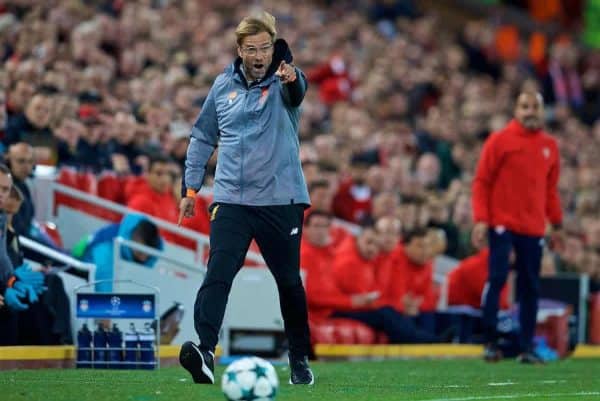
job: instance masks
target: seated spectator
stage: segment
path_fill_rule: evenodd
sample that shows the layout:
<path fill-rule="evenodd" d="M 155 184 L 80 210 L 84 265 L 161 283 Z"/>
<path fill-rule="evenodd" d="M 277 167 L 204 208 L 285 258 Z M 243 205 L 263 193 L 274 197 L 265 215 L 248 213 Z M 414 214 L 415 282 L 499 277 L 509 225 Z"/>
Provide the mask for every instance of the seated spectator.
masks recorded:
<path fill-rule="evenodd" d="M 420 228 L 403 233 L 403 247 L 398 251 L 397 261 L 391 270 L 388 287 L 383 289 L 384 298 L 386 303 L 406 315 L 415 317 L 419 324 L 432 332 L 434 331 L 434 321 L 433 316 L 437 303 L 437 293 L 433 281 L 433 266 L 426 245 L 427 230 Z"/>
<path fill-rule="evenodd" d="M 128 190 L 130 196 L 127 200 L 127 206 L 130 208 L 154 217 L 176 224 L 178 220 L 178 204 L 173 192 L 174 178 L 170 158 L 163 156 L 154 156 L 150 159 L 149 170 L 144 179 L 136 180 Z M 167 240 L 173 241 L 177 238 L 173 233 L 161 231 L 161 235 Z"/>
<path fill-rule="evenodd" d="M 8 121 L 5 136 L 3 142 L 6 147 L 19 142 L 26 142 L 35 146 L 48 146 L 53 148 L 55 143 L 53 135 L 49 126 L 52 113 L 52 100 L 47 94 L 40 92 L 32 96 L 26 106 L 24 112 L 11 116 Z"/>
<path fill-rule="evenodd" d="M 10 146 L 6 158 L 7 165 L 9 168 L 13 179 L 13 183 L 19 190 L 23 196 L 22 204 L 18 211 L 14 216 L 12 224 L 17 235 L 22 235 L 28 237 L 31 235 L 31 228 L 33 219 L 35 215 L 35 210 L 30 190 L 26 182 L 32 176 L 35 163 L 33 148 L 30 144 L 23 142 L 19 142 Z"/>
<path fill-rule="evenodd" d="M 6 234 L 0 237 L 0 293 L 6 306 L 0 309 L 0 345 L 18 345 L 18 331 L 19 315 L 28 309 L 30 304 L 35 304 L 38 300 L 38 295 L 44 291 L 43 283 L 44 279 L 42 273 L 32 271 L 28 266 L 22 265 L 15 268 L 7 252 Z M 0 233 L 6 233 L 8 219 L 5 210 L 12 186 L 12 179 L 8 168 L 4 165 L 0 165 Z"/>
<path fill-rule="evenodd" d="M 110 292 L 112 288 L 112 280 L 114 276 L 114 238 L 119 237 L 161 250 L 163 249 L 163 241 L 156 226 L 142 215 L 132 214 L 125 216 L 120 224 L 111 224 L 100 229 L 93 234 L 80 240 L 73 248 L 73 256 L 96 265 L 96 280 L 104 280 L 96 285 L 96 292 Z M 125 260 L 138 263 L 146 267 L 152 268 L 156 262 L 157 258 L 124 246 L 121 249 L 121 257 Z"/>
<path fill-rule="evenodd" d="M 367 166 L 359 162 L 355 162 L 353 166 L 352 176 L 341 181 L 333 200 L 333 211 L 336 217 L 352 222 L 356 223 L 360 222 L 371 213 L 373 190 L 368 184 L 366 178 L 367 170 Z"/>
<path fill-rule="evenodd" d="M 479 309 L 482 303 L 482 295 L 487 281 L 488 273 L 489 248 L 484 248 L 475 255 L 461 261 L 448 275 L 448 305 L 464 305 Z M 506 309 L 509 307 L 508 298 L 508 287 L 506 284 L 501 292 L 500 299 L 500 309 Z"/>
<path fill-rule="evenodd" d="M 28 304 L 28 309 L 19 313 L 17 326 L 16 341 L 17 345 L 50 345 L 73 344 L 71 328 L 70 302 L 65 290 L 61 277 L 55 274 L 45 274 L 31 270 L 28 264 L 24 264 L 24 258 L 18 236 L 12 224 L 13 217 L 19 210 L 23 202 L 23 195 L 17 187 L 13 185 L 4 207 L 7 217 L 7 227 L 6 236 L 7 252 L 13 266 L 19 266 L 16 271 L 17 275 L 25 274 L 34 276 L 42 281 L 47 290 L 42 292 L 44 288 L 40 288 L 39 300 Z"/>
<path fill-rule="evenodd" d="M 378 236 L 380 247 L 380 252 L 376 261 L 377 269 L 377 281 L 382 292 L 387 289 L 392 271 L 400 262 L 399 258 L 402 251 L 401 232 L 402 227 L 399 219 L 392 217 L 382 217 L 376 221 L 375 226 Z"/>
<path fill-rule="evenodd" d="M 335 250 L 329 232 L 331 225 L 332 217 L 325 212 L 316 210 L 308 213 L 305 218 L 300 253 L 300 264 L 304 277 L 304 284 L 306 289 L 309 317 L 312 322 L 319 322 L 325 320 L 335 309 L 342 310 L 348 310 L 365 304 L 361 304 L 362 297 L 352 298 L 339 290 L 332 273 L 332 266 L 335 255 Z"/>
<path fill-rule="evenodd" d="M 327 213 L 331 213 L 332 209 L 333 195 L 329 181 L 322 179 L 313 181 L 308 188 L 311 205 L 310 209 L 307 209 L 307 214 L 309 210 L 311 211 L 316 210 L 321 211 Z"/>
<path fill-rule="evenodd" d="M 381 295 L 377 281 L 377 267 L 375 263 L 379 250 L 379 246 L 376 230 L 371 226 L 366 226 L 356 239 L 351 237 L 336 250 L 333 265 L 333 274 L 341 293 L 354 300 L 354 305 L 348 310 L 335 309 L 329 317 L 357 320 L 376 330 L 384 332 L 392 343 L 424 343 L 449 341 L 454 332 L 445 333 L 440 339 L 432 334 L 418 329 L 413 321 L 391 307 L 386 305 Z"/>
<path fill-rule="evenodd" d="M 7 220 L 6 242 L 7 246 L 7 252 L 13 266 L 19 266 L 23 264 L 24 259 L 19 240 L 19 236 L 14 227 L 13 222 L 16 215 L 22 206 L 24 198 L 23 194 L 17 186 L 13 184 L 11 188 L 9 196 L 4 205 L 4 211 L 6 212 Z"/>
<path fill-rule="evenodd" d="M 35 208 L 27 180 L 32 176 L 35 164 L 33 147 L 27 143 L 23 142 L 19 142 L 10 146 L 6 157 L 6 161 L 13 179 L 13 183 L 19 190 L 22 196 L 22 202 L 18 211 L 14 216 L 12 220 L 12 225 L 16 236 L 21 235 L 40 243 L 45 246 L 61 251 L 55 242 L 48 236 L 41 232 L 37 224 L 34 224 Z M 30 249 L 24 249 L 24 256 L 28 259 L 42 263 L 46 262 L 47 258 L 38 252 Z"/>
<path fill-rule="evenodd" d="M 113 169 L 120 173 L 129 174 L 127 173 L 139 174 L 144 171 L 140 158 L 143 154 L 136 142 L 136 131 L 138 127 L 134 116 L 128 113 L 118 112 L 110 123 L 109 132 L 110 139 L 107 144 L 108 154 L 111 154 Z"/>
<path fill-rule="evenodd" d="M 333 193 L 331 189 L 331 183 L 325 179 L 319 179 L 314 181 L 308 186 L 310 201 L 311 199 L 311 207 L 305 210 L 305 216 L 314 211 L 318 211 L 330 214 L 332 211 Z M 334 247 L 343 242 L 351 233 L 345 228 L 340 226 L 332 225 L 330 227 L 330 236 Z"/>

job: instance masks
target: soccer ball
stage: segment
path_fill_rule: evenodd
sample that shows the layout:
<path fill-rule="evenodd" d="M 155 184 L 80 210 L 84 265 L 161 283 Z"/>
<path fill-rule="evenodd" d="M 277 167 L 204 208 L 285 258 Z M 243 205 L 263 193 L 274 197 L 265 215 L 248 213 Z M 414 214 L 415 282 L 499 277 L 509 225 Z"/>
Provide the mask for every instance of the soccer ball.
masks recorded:
<path fill-rule="evenodd" d="M 276 395 L 278 387 L 278 378 L 275 370 L 272 364 L 265 360 L 257 357 L 245 357 L 235 361 L 229 365 L 223 373 L 221 385 L 222 390 L 226 398 L 230 401 L 269 401 L 274 399 Z"/>

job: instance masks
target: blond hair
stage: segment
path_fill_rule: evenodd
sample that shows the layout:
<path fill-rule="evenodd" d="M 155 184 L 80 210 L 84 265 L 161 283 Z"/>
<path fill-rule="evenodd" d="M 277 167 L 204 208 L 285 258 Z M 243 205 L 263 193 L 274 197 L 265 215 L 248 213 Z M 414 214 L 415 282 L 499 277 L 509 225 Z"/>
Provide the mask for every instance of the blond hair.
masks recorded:
<path fill-rule="evenodd" d="M 251 15 L 246 17 L 240 22 L 235 31 L 237 44 L 241 46 L 242 42 L 246 37 L 258 34 L 262 32 L 267 32 L 271 37 L 272 41 L 274 41 L 277 33 L 276 28 L 276 20 L 274 16 L 264 10 L 263 12 Z"/>

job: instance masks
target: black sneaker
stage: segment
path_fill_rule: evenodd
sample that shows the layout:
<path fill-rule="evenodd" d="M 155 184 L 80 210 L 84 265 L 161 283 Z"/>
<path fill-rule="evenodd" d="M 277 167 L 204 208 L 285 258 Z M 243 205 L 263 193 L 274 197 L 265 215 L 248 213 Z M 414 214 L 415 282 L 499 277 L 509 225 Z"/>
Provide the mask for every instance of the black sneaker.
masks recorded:
<path fill-rule="evenodd" d="M 290 364 L 291 375 L 289 383 L 294 385 L 299 384 L 314 385 L 314 377 L 313 373 L 308 364 L 308 358 L 305 356 L 300 358 L 294 357 L 291 354 L 289 357 L 289 366 Z"/>
<path fill-rule="evenodd" d="M 533 352 L 524 352 L 517 357 L 517 361 L 520 363 L 525 364 L 544 364 L 544 361 L 537 355 Z"/>
<path fill-rule="evenodd" d="M 484 360 L 487 362 L 496 362 L 500 361 L 503 357 L 502 353 L 495 344 L 489 344 L 485 346 L 484 351 Z"/>
<path fill-rule="evenodd" d="M 208 384 L 214 384 L 214 354 L 208 351 L 202 350 L 193 343 L 189 341 L 183 344 L 180 351 L 179 358 L 180 363 L 192 376 L 195 383 Z"/>

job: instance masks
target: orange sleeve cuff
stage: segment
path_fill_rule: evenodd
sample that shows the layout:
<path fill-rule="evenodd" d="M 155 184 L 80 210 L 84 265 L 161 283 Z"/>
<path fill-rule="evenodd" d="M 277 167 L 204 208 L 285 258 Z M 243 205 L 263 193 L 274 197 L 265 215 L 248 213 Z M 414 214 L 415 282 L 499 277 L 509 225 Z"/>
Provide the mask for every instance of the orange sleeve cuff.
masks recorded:
<path fill-rule="evenodd" d="M 196 195 L 196 191 L 192 189 L 188 188 L 186 190 L 186 197 L 195 197 Z"/>
<path fill-rule="evenodd" d="M 12 288 L 14 284 L 17 279 L 15 276 L 11 276 L 8 280 L 7 282 L 7 286 L 8 288 Z"/>

